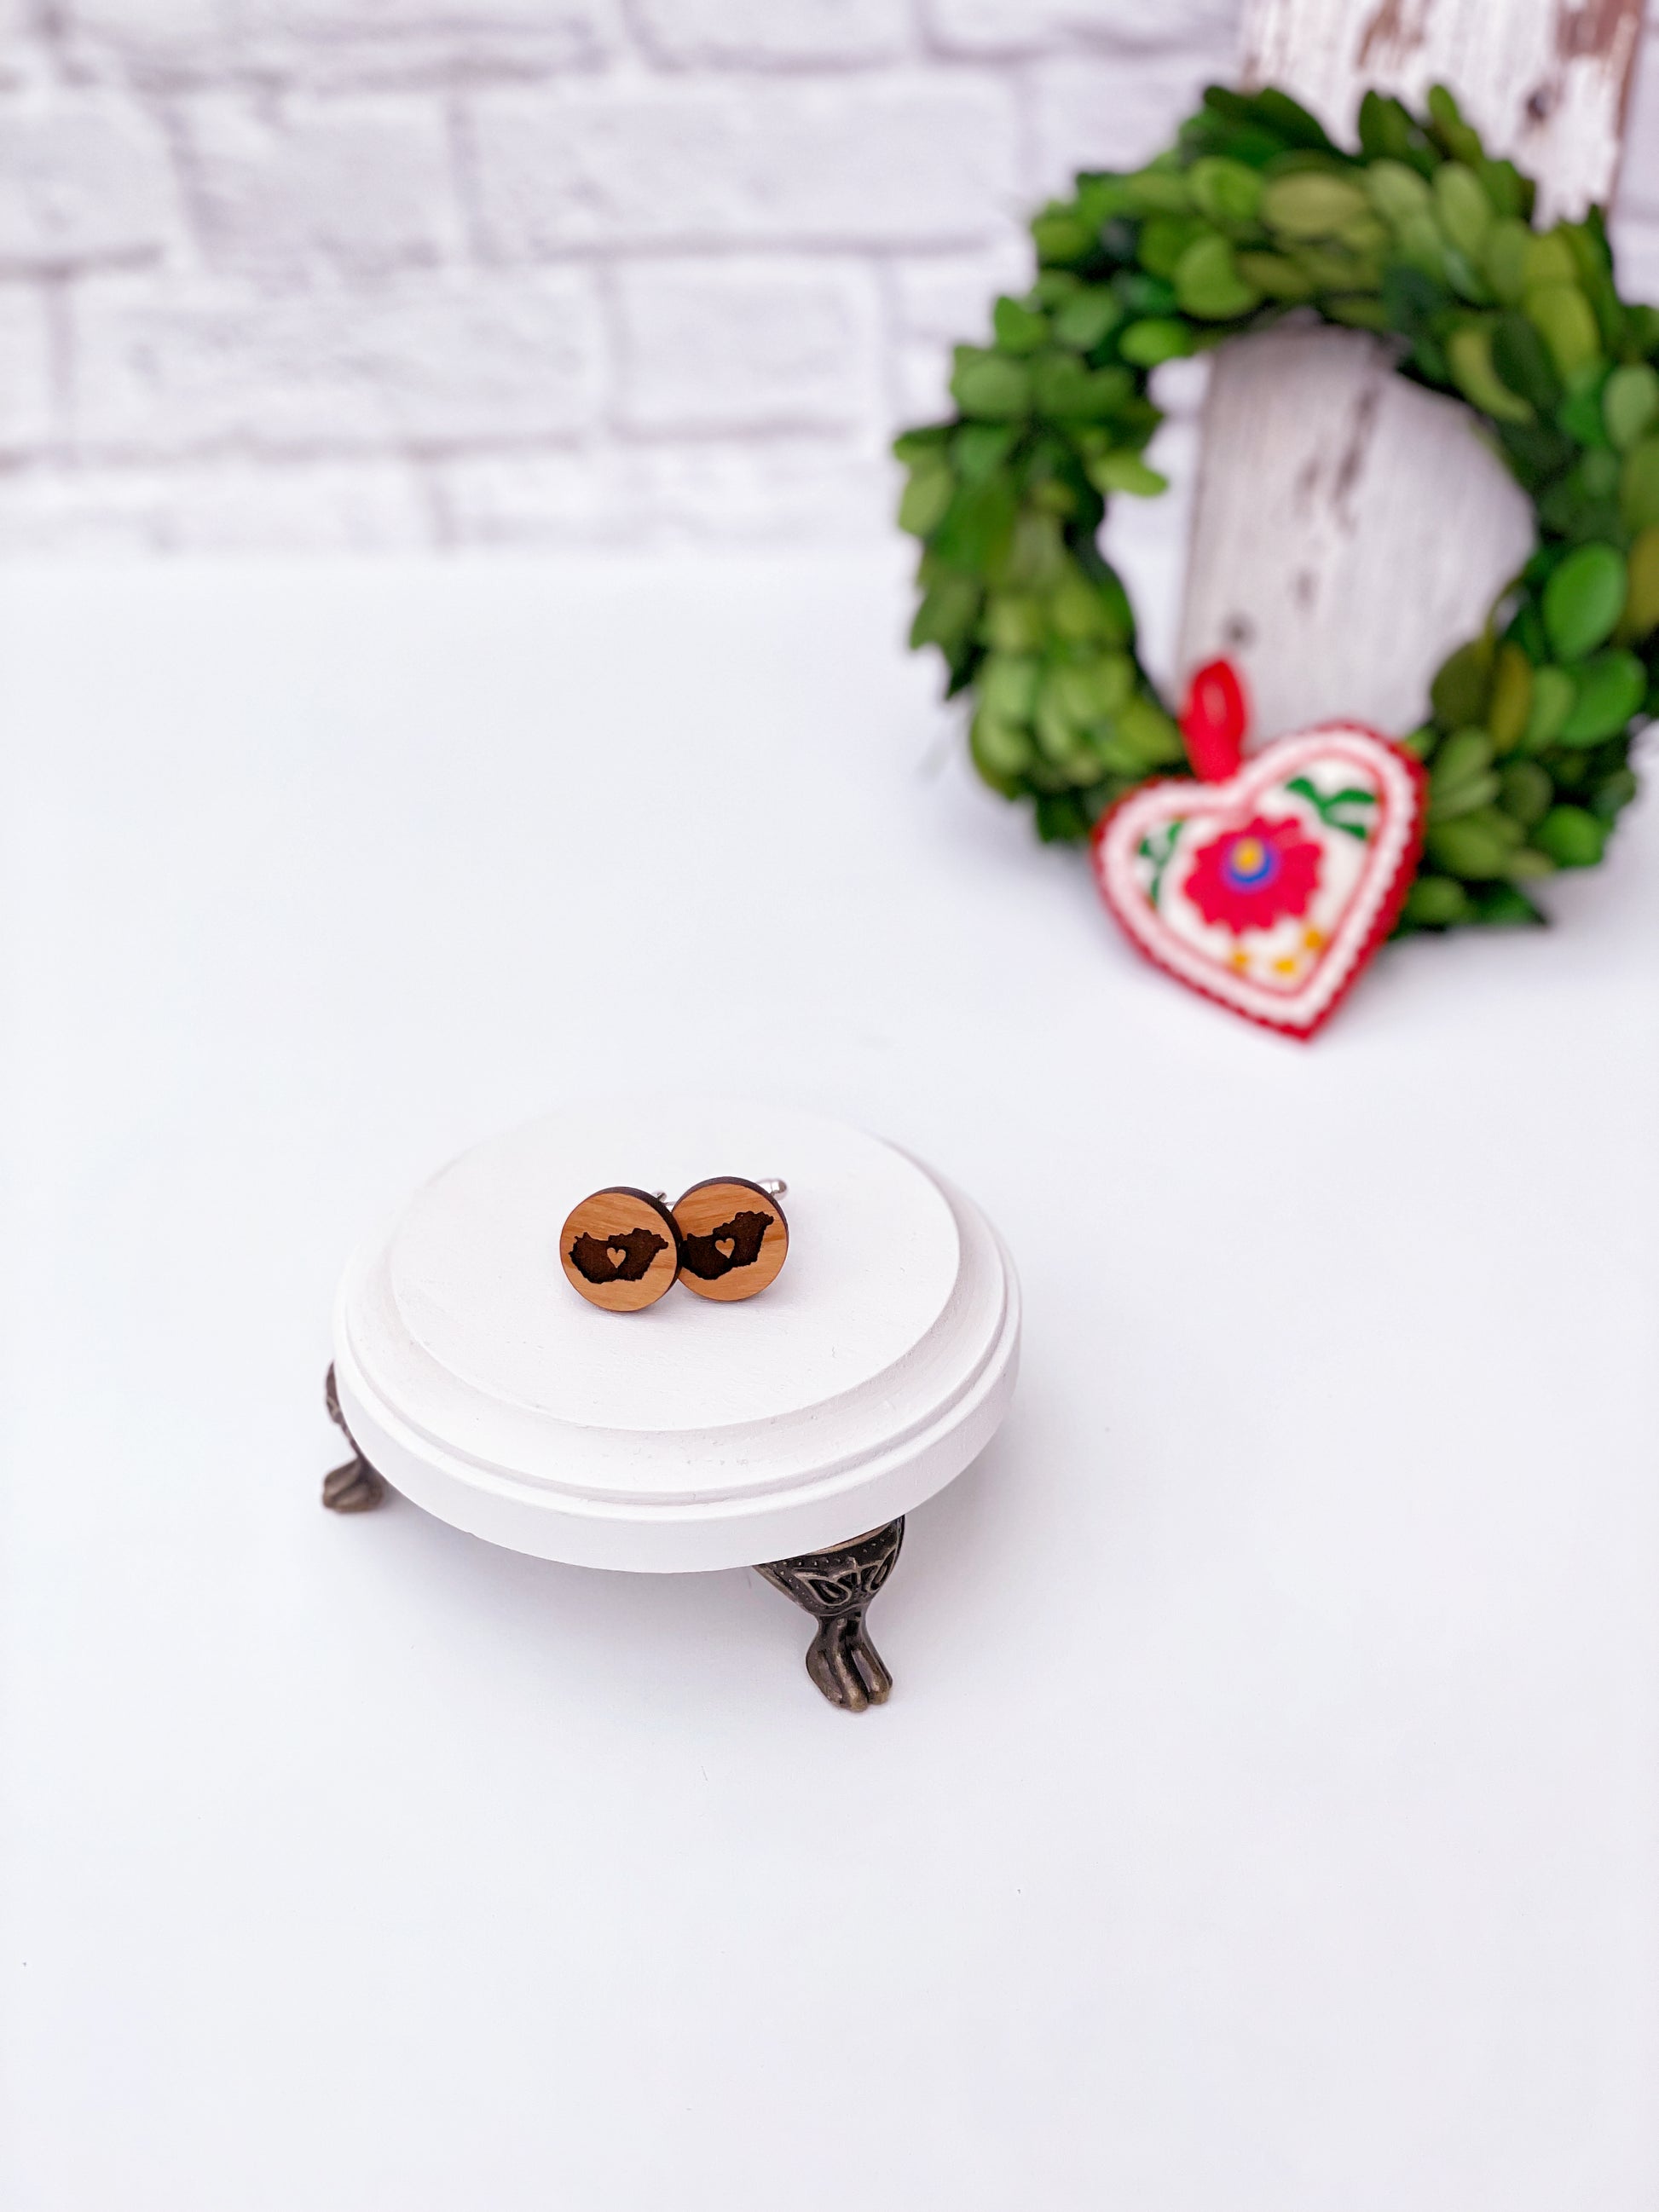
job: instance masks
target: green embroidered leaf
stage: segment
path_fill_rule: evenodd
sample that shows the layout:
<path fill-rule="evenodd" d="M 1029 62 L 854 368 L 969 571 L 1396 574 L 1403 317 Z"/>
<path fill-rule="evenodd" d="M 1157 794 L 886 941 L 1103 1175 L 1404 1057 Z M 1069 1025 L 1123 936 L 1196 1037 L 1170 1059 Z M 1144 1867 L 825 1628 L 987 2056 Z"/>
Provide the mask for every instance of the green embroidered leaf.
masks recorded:
<path fill-rule="evenodd" d="M 1304 798 L 1328 825 L 1343 830 L 1361 842 L 1369 842 L 1371 826 L 1366 821 L 1351 818 L 1354 807 L 1373 807 L 1376 805 L 1376 793 L 1350 786 L 1329 796 L 1321 793 L 1308 777 L 1300 776 L 1289 780 L 1285 787 Z"/>
<path fill-rule="evenodd" d="M 1177 817 L 1165 824 L 1162 830 L 1142 840 L 1139 849 L 1139 856 L 1153 863 L 1153 873 L 1148 890 L 1149 901 L 1155 908 L 1158 906 L 1164 874 L 1174 853 L 1180 832 L 1184 826 L 1184 817 Z"/>

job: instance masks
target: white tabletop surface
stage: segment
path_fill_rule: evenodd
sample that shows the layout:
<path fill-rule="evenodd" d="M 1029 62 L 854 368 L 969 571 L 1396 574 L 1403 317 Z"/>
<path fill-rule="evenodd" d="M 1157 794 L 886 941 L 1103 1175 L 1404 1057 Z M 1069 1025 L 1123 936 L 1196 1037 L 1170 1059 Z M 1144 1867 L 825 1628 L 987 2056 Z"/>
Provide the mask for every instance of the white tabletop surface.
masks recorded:
<path fill-rule="evenodd" d="M 768 561 L 10 574 L 0 593 L 0 958 L 3 964 L 4 1987 L 0 2202 L 39 2212 L 1649 2212 L 1659 2194 L 1659 808 L 1629 823 L 1606 870 L 1552 890 L 1562 927 L 1395 950 L 1311 1048 L 1252 1031 L 1140 966 L 1103 918 L 1078 855 L 1044 850 L 960 769 L 927 666 L 904 659 L 896 562 Z M 675 1062 L 759 1036 L 773 1092 L 891 1134 L 974 1193 L 1008 1237 L 1027 1290 L 1025 1364 L 1012 1417 L 979 1465 L 921 1511 L 872 1625 L 899 1686 L 884 1711 L 836 1715 L 805 1680 L 804 1617 L 746 1572 L 654 1578 L 566 1569 L 483 1546 L 405 1505 L 342 1522 L 315 1502 L 338 1444 L 319 1404 L 332 1289 L 347 1252 L 440 1162 L 569 1091 L 568 1041 L 618 1024 Z M 665 857 L 596 929 L 585 906 L 632 848 Z"/>

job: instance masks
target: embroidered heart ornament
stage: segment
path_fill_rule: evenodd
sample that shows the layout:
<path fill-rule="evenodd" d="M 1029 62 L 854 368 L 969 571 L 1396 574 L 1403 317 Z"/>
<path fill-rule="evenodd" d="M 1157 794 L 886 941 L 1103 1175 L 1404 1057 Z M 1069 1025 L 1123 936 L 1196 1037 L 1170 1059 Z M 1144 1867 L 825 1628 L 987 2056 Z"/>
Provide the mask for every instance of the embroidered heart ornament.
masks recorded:
<path fill-rule="evenodd" d="M 1352 724 L 1332 723 L 1269 744 L 1222 781 L 1160 781 L 1128 793 L 1097 825 L 1091 851 L 1103 900 L 1140 952 L 1177 980 L 1250 1020 L 1306 1040 L 1329 1018 L 1394 925 L 1414 873 L 1422 839 L 1426 780 L 1418 761 L 1376 733 Z"/>

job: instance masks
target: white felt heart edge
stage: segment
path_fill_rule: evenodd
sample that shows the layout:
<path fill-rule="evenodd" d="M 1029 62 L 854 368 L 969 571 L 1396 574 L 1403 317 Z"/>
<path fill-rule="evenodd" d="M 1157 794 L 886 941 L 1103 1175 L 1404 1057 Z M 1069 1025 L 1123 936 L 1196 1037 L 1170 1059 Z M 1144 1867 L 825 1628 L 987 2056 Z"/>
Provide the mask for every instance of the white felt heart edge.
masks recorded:
<path fill-rule="evenodd" d="M 1110 810 L 1095 828 L 1092 851 L 1097 883 L 1109 909 L 1146 957 L 1190 988 L 1262 1025 L 1306 1040 L 1328 1018 L 1392 927 L 1412 881 L 1421 846 L 1426 784 L 1421 764 L 1382 736 L 1356 724 L 1334 722 L 1273 742 L 1249 758 L 1236 775 L 1213 786 L 1168 778 L 1137 788 Z M 1353 899 L 1322 958 L 1297 992 L 1285 994 L 1226 974 L 1170 931 L 1147 902 L 1135 878 L 1135 862 L 1145 832 L 1170 814 L 1171 796 L 1179 794 L 1188 819 L 1206 813 L 1223 820 L 1251 805 L 1267 789 L 1287 781 L 1306 761 L 1346 752 L 1376 776 L 1385 798 L 1383 817 Z"/>

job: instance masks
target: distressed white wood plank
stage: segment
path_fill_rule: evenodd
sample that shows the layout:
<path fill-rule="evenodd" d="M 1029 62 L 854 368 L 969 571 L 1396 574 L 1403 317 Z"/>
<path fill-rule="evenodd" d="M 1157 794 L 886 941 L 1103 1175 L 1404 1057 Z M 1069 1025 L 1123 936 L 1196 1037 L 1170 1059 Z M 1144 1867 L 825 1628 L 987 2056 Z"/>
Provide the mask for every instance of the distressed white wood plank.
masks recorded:
<path fill-rule="evenodd" d="M 1224 651 L 1244 670 L 1259 738 L 1337 713 L 1401 731 L 1422 718 L 1429 678 L 1448 648 L 1474 630 L 1531 543 L 1530 507 L 1461 407 L 1403 385 L 1376 342 L 1343 331 L 1287 329 L 1231 347 L 1217 360 L 1208 393 L 1178 659 L 1182 673 Z M 1276 83 L 1306 102 L 1339 137 L 1352 142 L 1360 95 L 1370 85 L 1420 101 L 1431 82 L 1447 81 L 1494 151 L 1509 151 L 1540 180 L 1540 204 L 1568 215 L 1609 197 L 1617 171 L 1625 100 L 1641 24 L 1641 0 L 1595 0 L 1576 9 L 1559 0 L 1251 0 L 1243 29 L 1248 81 Z"/>
<path fill-rule="evenodd" d="M 1616 175 L 1626 100 L 1643 16 L 1643 0 L 1249 0 L 1243 16 L 1244 75 L 1249 83 L 1277 83 L 1304 101 L 1340 140 L 1352 141 L 1362 92 L 1372 86 L 1419 106 L 1432 82 L 1448 82 L 1492 151 L 1509 155 L 1540 181 L 1540 210 L 1547 221 L 1610 198 Z"/>
<path fill-rule="evenodd" d="M 1476 439 L 1466 410 L 1399 378 L 1379 344 L 1360 332 L 1275 331 L 1238 342 L 1218 365 L 1205 410 L 1206 465 L 1200 479 L 1201 534 L 1194 541 L 1184 666 L 1226 653 L 1245 669 L 1256 736 L 1278 735 L 1329 713 L 1355 713 L 1386 732 L 1402 732 L 1423 719 L 1425 674 L 1484 621 L 1494 589 L 1528 557 L 1534 527 L 1530 501 Z"/>

